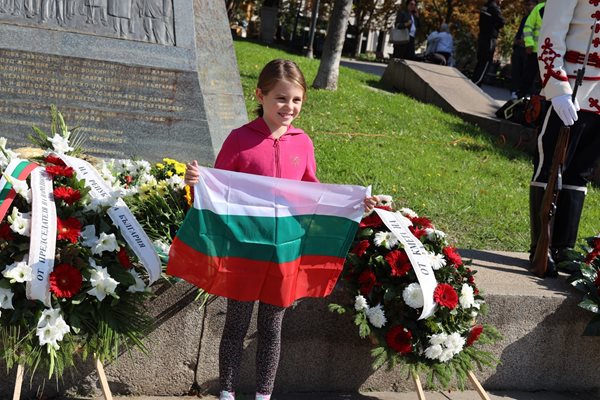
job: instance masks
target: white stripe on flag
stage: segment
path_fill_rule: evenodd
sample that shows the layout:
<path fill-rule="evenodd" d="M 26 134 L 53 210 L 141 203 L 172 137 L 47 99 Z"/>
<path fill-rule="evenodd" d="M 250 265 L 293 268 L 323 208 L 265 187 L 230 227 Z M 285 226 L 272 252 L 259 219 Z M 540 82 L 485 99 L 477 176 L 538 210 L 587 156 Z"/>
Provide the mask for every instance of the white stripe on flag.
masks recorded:
<path fill-rule="evenodd" d="M 285 217 L 299 215 L 320 215 L 344 217 L 359 223 L 362 217 L 364 209 L 364 198 L 370 195 L 370 188 L 354 185 L 342 185 L 300 181 L 201 167 L 200 172 L 200 182 L 195 185 L 194 208 L 208 210 L 220 215 L 239 215 L 259 217 Z"/>

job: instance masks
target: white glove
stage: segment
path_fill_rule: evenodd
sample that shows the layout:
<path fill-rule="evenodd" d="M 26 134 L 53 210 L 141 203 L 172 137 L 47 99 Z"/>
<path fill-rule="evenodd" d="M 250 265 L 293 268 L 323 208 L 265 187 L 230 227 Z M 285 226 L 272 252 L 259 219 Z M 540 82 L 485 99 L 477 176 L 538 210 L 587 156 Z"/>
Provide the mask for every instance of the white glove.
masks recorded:
<path fill-rule="evenodd" d="M 562 121 L 565 126 L 570 126 L 574 124 L 578 119 L 577 111 L 581 110 L 576 98 L 574 103 L 570 94 L 563 95 L 557 96 L 551 99 L 552 105 L 555 111 Z"/>

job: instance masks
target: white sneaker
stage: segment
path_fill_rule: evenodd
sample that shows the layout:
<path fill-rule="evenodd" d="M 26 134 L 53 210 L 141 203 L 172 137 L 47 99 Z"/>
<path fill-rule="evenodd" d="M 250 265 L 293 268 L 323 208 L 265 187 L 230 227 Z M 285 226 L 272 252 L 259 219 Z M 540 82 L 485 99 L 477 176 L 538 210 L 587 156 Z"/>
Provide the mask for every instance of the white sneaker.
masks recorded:
<path fill-rule="evenodd" d="M 235 400 L 235 392 L 221 391 L 219 396 L 219 400 Z"/>
<path fill-rule="evenodd" d="M 256 400 L 270 400 L 272 395 L 262 394 L 257 393 L 255 399 Z"/>

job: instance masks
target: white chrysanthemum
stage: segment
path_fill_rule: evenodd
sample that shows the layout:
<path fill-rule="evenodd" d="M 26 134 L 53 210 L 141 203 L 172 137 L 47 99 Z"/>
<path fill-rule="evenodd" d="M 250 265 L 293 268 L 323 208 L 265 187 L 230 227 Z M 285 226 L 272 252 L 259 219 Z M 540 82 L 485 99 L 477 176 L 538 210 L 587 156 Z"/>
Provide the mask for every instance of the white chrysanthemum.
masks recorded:
<path fill-rule="evenodd" d="M 398 244 L 398 240 L 391 232 L 387 231 L 381 231 L 376 233 L 373 240 L 376 245 L 380 247 L 384 247 L 388 249 L 391 249 Z"/>
<path fill-rule="evenodd" d="M 112 168 L 112 164 L 103 160 L 102 160 L 101 164 L 99 170 L 98 168 L 99 173 L 104 180 L 108 182 L 112 185 L 114 185 L 117 180 L 113 173 Z"/>
<path fill-rule="evenodd" d="M 404 290 L 402 295 L 405 303 L 409 306 L 415 309 L 423 307 L 424 303 L 423 293 L 419 284 L 417 283 L 410 283 Z"/>
<path fill-rule="evenodd" d="M 148 161 L 144 160 L 137 160 L 135 163 L 136 169 L 141 173 L 146 173 L 146 174 L 150 173 L 151 169 L 151 165 Z"/>
<path fill-rule="evenodd" d="M 460 294 L 459 298 L 459 302 L 462 308 L 467 309 L 473 307 L 475 304 L 474 292 L 473 287 L 466 283 L 463 283 Z"/>
<path fill-rule="evenodd" d="M 19 283 L 28 282 L 32 280 L 32 268 L 28 265 L 28 261 L 27 257 L 21 261 L 17 261 L 7 266 L 2 273 L 3 276 L 11 281 L 11 283 L 17 282 Z"/>
<path fill-rule="evenodd" d="M 106 234 L 105 232 L 101 232 L 99 238 L 95 244 L 92 248 L 92 253 L 99 255 L 106 251 L 110 252 L 117 251 L 119 248 L 116 238 L 115 234 Z"/>
<path fill-rule="evenodd" d="M 377 205 L 380 206 L 386 206 L 391 207 L 393 203 L 393 199 L 392 196 L 388 195 L 383 195 L 379 194 L 381 195 L 377 195 L 378 200 Z"/>
<path fill-rule="evenodd" d="M 167 182 L 169 186 L 175 189 L 182 189 L 185 187 L 185 183 L 183 179 L 178 175 L 175 174 L 168 179 Z"/>
<path fill-rule="evenodd" d="M 402 208 L 399 210 L 402 215 L 408 218 L 414 218 L 418 217 L 418 214 L 411 209 L 409 208 Z"/>
<path fill-rule="evenodd" d="M 366 298 L 361 295 L 357 295 L 355 298 L 355 310 L 358 311 L 368 310 L 369 307 Z"/>
<path fill-rule="evenodd" d="M 12 302 L 12 299 L 14 294 L 10 288 L 0 288 L 0 308 L 5 309 L 14 309 Z"/>
<path fill-rule="evenodd" d="M 430 336 L 429 341 L 431 345 L 445 345 L 445 344 L 448 339 L 448 335 L 445 333 L 442 333 L 438 334 L 434 334 Z"/>
<path fill-rule="evenodd" d="M 438 270 L 446 266 L 447 263 L 445 258 L 444 258 L 443 254 L 438 254 L 431 252 L 427 252 L 431 265 L 434 270 Z"/>
<path fill-rule="evenodd" d="M 426 228 L 425 230 L 425 234 L 428 240 L 433 241 L 441 240 L 445 239 L 446 235 L 443 231 L 432 228 Z"/>
<path fill-rule="evenodd" d="M 127 291 L 133 293 L 138 292 L 142 292 L 146 291 L 147 288 L 145 283 L 141 278 L 137 272 L 136 270 L 130 269 L 129 272 L 131 274 L 135 281 L 135 283 L 128 288 Z"/>
<path fill-rule="evenodd" d="M 53 138 L 49 139 L 56 153 L 61 154 L 66 154 L 66 153 L 74 150 L 74 148 L 69 145 L 68 138 L 62 136 L 58 134 L 55 134 Z"/>
<path fill-rule="evenodd" d="M 448 338 L 446 342 L 446 348 L 450 350 L 454 355 L 459 353 L 463 348 L 466 342 L 466 339 L 457 332 L 454 332 L 448 336 Z"/>
<path fill-rule="evenodd" d="M 22 213 L 15 207 L 13 207 L 11 215 L 7 216 L 7 219 L 10 224 L 10 227 L 12 231 L 19 234 L 23 236 L 30 236 L 31 214 L 29 213 Z"/>
<path fill-rule="evenodd" d="M 387 321 L 384 311 L 379 303 L 377 306 L 369 308 L 366 312 L 367 317 L 369 321 L 374 327 L 379 328 L 384 327 Z"/>
<path fill-rule="evenodd" d="M 87 293 L 96 297 L 100 302 L 108 295 L 114 295 L 118 282 L 110 276 L 106 268 L 96 265 L 93 259 L 90 263 L 94 269 L 91 270 L 90 283 L 92 284 L 92 288 Z"/>
<path fill-rule="evenodd" d="M 99 212 L 106 207 L 113 207 L 119 199 L 119 197 L 112 196 L 108 196 L 101 198 L 92 198 L 90 202 L 84 206 L 84 211 L 88 211 Z"/>
<path fill-rule="evenodd" d="M 442 353 L 440 354 L 439 359 L 441 362 L 445 362 L 451 360 L 454 356 L 455 355 L 453 351 L 449 349 L 443 349 Z"/>
<path fill-rule="evenodd" d="M 426 358 L 428 358 L 434 360 L 439 359 L 443 351 L 443 349 L 441 345 L 438 344 L 432 345 L 428 347 L 427 348 L 424 353 Z"/>

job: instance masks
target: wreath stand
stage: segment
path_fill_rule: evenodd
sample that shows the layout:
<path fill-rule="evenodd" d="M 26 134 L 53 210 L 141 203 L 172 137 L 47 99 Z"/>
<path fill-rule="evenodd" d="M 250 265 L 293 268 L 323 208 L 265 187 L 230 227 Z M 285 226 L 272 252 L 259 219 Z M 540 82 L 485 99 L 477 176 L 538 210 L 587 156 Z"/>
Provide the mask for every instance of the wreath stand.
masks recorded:
<path fill-rule="evenodd" d="M 475 375 L 472 371 L 468 371 L 468 378 L 475 388 L 482 400 L 491 400 Z M 418 374 L 412 373 L 412 378 L 416 388 L 417 395 L 419 400 L 426 400 L 425 396 L 425 392 L 423 390 L 421 382 Z"/>
<path fill-rule="evenodd" d="M 96 368 L 99 378 L 101 385 L 101 389 L 105 400 L 113 400 L 112 394 L 110 390 L 106 376 L 104 370 L 102 362 L 98 359 L 96 359 Z M 13 400 L 19 400 L 21 396 L 21 390 L 23 381 L 24 373 L 24 367 L 21 363 L 17 367 L 17 371 L 15 383 L 15 388 L 13 394 Z"/>

